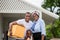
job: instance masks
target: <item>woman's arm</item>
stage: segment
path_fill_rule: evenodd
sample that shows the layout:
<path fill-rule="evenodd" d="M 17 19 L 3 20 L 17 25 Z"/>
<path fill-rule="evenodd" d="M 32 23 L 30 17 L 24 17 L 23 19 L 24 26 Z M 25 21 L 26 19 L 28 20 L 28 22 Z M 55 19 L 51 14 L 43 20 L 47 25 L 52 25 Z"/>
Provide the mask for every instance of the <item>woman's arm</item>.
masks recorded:
<path fill-rule="evenodd" d="M 44 36 L 43 34 L 41 40 L 44 40 Z"/>

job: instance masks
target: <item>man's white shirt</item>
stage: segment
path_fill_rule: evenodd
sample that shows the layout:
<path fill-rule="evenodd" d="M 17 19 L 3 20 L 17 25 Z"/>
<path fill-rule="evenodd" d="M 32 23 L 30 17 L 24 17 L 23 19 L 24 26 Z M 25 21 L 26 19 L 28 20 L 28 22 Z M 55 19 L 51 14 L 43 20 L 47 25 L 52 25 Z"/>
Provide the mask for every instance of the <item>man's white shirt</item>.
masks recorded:
<path fill-rule="evenodd" d="M 32 21 L 26 22 L 25 19 L 20 19 L 16 21 L 19 25 L 20 24 L 24 25 L 24 26 L 26 29 L 27 30 L 31 29 L 32 25 Z"/>

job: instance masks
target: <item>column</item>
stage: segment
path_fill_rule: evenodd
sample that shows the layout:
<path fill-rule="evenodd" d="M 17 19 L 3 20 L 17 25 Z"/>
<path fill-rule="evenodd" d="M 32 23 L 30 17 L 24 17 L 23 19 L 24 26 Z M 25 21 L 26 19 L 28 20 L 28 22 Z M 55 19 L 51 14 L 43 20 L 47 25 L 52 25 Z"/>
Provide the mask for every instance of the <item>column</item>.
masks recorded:
<path fill-rule="evenodd" d="M 0 13 L 0 40 L 2 40 L 2 17 Z"/>

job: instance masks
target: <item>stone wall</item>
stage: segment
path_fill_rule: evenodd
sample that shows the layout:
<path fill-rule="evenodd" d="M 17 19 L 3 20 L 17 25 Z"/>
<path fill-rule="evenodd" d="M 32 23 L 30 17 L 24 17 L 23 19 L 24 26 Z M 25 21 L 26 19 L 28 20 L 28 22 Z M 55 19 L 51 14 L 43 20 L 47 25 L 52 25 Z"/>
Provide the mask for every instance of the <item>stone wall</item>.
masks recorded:
<path fill-rule="evenodd" d="M 60 40 L 60 38 L 52 38 L 54 39 L 50 39 L 53 40 Z"/>

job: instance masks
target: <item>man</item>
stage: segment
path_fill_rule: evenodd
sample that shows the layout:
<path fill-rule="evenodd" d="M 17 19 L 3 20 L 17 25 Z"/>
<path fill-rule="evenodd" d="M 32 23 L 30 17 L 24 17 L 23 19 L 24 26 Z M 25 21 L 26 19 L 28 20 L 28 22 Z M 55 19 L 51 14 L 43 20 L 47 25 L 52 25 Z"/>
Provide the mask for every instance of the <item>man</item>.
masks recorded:
<path fill-rule="evenodd" d="M 11 32 L 12 25 L 14 24 L 25 25 L 23 26 L 27 29 L 24 31 L 31 29 L 32 24 L 32 20 L 31 22 L 30 19 L 31 16 L 29 12 L 26 12 L 25 17 L 24 19 L 20 19 L 16 21 L 12 22 L 9 24 L 10 30 Z"/>
<path fill-rule="evenodd" d="M 39 18 L 39 12 L 35 11 L 32 13 L 32 15 L 34 19 L 33 24 L 31 28 L 31 29 L 33 33 L 33 39 L 36 40 L 45 40 L 44 37 L 45 35 L 46 37 L 45 25 L 44 21 L 43 20 Z"/>

